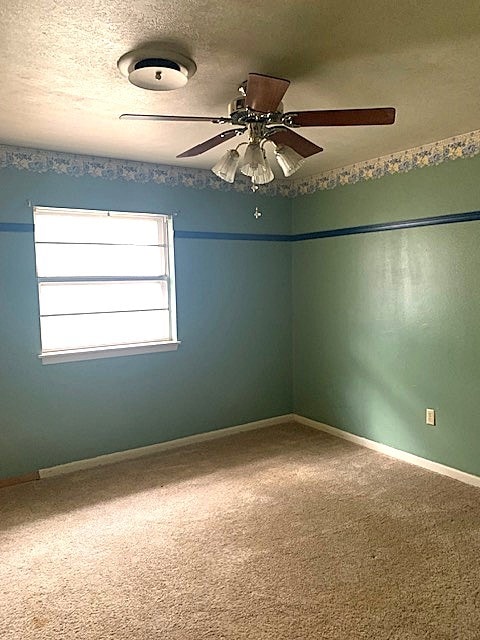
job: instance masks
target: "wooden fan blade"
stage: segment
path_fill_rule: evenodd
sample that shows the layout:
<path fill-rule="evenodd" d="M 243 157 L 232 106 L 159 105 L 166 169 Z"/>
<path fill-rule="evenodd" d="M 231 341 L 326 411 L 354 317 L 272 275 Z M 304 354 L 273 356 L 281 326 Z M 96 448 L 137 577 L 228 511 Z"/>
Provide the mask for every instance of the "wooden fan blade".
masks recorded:
<path fill-rule="evenodd" d="M 395 119 L 395 108 L 386 108 L 358 109 L 342 110 L 320 110 L 293 112 L 284 114 L 283 121 L 289 126 L 357 126 L 380 125 L 389 125 L 394 123 Z"/>
<path fill-rule="evenodd" d="M 154 115 L 152 114 L 127 114 L 119 115 L 119 119 L 137 120 L 158 121 L 187 122 L 195 122 L 202 121 L 216 123 L 225 123 L 230 122 L 230 118 L 222 117 L 213 117 L 191 116 Z"/>
<path fill-rule="evenodd" d="M 268 140 L 271 140 L 277 144 L 282 144 L 291 148 L 303 157 L 306 158 L 322 151 L 324 149 L 293 131 L 286 128 L 284 129 L 280 129 L 268 136 Z"/>
<path fill-rule="evenodd" d="M 248 77 L 246 99 L 246 103 L 249 108 L 256 111 L 264 113 L 268 113 L 276 111 L 284 95 L 290 84 L 289 80 L 254 73 L 250 73 Z"/>
<path fill-rule="evenodd" d="M 193 157 L 201 154 L 236 136 L 245 131 L 246 130 L 241 128 L 227 130 L 193 147 L 176 156 L 178 158 Z"/>

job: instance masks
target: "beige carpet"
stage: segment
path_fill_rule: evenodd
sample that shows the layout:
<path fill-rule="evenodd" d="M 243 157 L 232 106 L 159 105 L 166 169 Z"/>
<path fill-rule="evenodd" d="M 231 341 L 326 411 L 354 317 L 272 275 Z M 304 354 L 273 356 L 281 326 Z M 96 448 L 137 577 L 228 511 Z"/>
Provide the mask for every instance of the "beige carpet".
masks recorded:
<path fill-rule="evenodd" d="M 480 494 L 479 490 L 299 426 L 282 425 L 170 451 L 151 457 L 1 490 L 0 636 L 2 640 L 204 639 L 253 640 L 367 639 L 396 640 L 424 639 L 447 640 L 480 639 Z"/>

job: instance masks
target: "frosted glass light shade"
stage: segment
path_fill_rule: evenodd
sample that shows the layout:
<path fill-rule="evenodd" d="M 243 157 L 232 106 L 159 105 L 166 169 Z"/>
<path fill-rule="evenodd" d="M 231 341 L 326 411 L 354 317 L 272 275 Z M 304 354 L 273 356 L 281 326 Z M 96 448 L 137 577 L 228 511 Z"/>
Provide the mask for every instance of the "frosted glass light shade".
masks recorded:
<path fill-rule="evenodd" d="M 276 145 L 274 151 L 276 159 L 284 174 L 287 177 L 296 172 L 304 163 L 305 159 L 293 149 L 285 145 Z"/>
<path fill-rule="evenodd" d="M 274 178 L 273 172 L 267 163 L 263 165 L 258 165 L 254 171 L 251 177 L 253 184 L 265 184 L 271 182 Z"/>
<path fill-rule="evenodd" d="M 245 152 L 244 157 L 242 164 L 241 171 L 244 175 L 253 176 L 254 172 L 258 166 L 266 163 L 263 151 L 261 148 L 259 143 L 250 143 L 247 147 Z"/>
<path fill-rule="evenodd" d="M 272 181 L 274 179 L 274 175 L 265 156 L 264 152 L 259 143 L 250 143 L 247 147 L 244 157 L 243 166 L 242 164 L 241 171 L 243 174 L 252 178 L 252 182 L 256 184 L 265 184 Z"/>
<path fill-rule="evenodd" d="M 239 163 L 240 158 L 239 153 L 234 149 L 232 149 L 227 151 L 217 163 L 211 169 L 213 173 L 226 182 L 233 183 L 235 178 L 235 174 Z"/>

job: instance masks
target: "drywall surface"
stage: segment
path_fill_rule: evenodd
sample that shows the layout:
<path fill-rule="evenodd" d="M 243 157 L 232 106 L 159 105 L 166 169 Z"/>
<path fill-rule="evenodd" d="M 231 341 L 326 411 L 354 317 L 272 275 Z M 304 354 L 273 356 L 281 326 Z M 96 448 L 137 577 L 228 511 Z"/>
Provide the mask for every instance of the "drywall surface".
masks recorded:
<path fill-rule="evenodd" d="M 294 404 L 296 413 L 471 473 L 480 474 L 480 335 L 478 328 L 480 315 L 480 221 L 308 240 L 293 244 Z M 293 230 L 300 233 L 480 210 L 480 156 L 322 192 L 294 200 Z M 437 427 L 425 425 L 425 408 L 436 409 Z"/>
<path fill-rule="evenodd" d="M 43 366 L 38 357 L 40 344 L 33 232 L 12 232 L 6 224 L 0 232 L 0 478 L 74 460 L 145 445 L 291 412 L 291 249 L 289 243 L 223 239 L 180 238 L 175 241 L 179 347 L 178 351 Z M 5 167 L 0 173 L 0 223 L 33 223 L 30 203 L 48 206 L 170 213 L 177 212 L 175 230 L 260 234 L 285 234 L 290 232 L 291 200 L 231 192 L 204 190 L 94 178 L 30 172 Z M 252 216 L 256 205 L 264 214 L 258 221 Z"/>

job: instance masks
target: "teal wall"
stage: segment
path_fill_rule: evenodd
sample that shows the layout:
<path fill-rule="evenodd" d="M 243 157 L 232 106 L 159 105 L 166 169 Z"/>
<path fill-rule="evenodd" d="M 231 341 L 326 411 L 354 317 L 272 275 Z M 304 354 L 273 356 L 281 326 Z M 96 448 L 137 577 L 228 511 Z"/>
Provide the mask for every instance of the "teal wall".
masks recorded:
<path fill-rule="evenodd" d="M 468 472 L 480 474 L 480 221 L 295 242 L 293 248 L 294 406 L 296 413 Z M 299 233 L 469 211 L 480 210 L 480 156 L 462 160 L 307 195 L 294 201 L 293 232 Z M 425 426 L 425 407 L 436 408 L 437 427 Z"/>
<path fill-rule="evenodd" d="M 178 351 L 43 366 L 37 356 L 40 349 L 33 234 L 0 232 L 0 477 L 7 477 L 74 460 L 155 443 L 197 433 L 288 413 L 292 411 L 291 348 L 291 249 L 289 243 L 219 240 L 179 239 L 175 241 L 179 340 L 183 341 Z M 192 189 L 44 173 L 40 174 L 9 168 L 0 170 L 0 222 L 32 222 L 32 212 L 26 201 L 51 206 L 161 212 L 179 211 L 174 223 L 177 230 L 289 234 L 291 221 L 291 200 L 231 192 Z M 264 216 L 256 221 L 252 213 L 258 204 Z"/>
<path fill-rule="evenodd" d="M 300 414 L 468 472 L 480 474 L 480 333 L 477 328 L 480 315 L 480 221 L 293 242 L 176 239 L 179 351 L 45 366 L 38 360 L 39 334 L 32 233 L 0 233 L 0 478 L 40 468 L 295 411 Z M 0 170 L 0 222 L 33 222 L 28 200 L 40 205 L 166 212 L 178 211 L 176 230 L 280 234 L 299 233 L 480 210 L 480 156 L 321 192 L 291 200 L 255 195 L 51 174 L 37 174 L 10 168 Z M 424 420 L 426 406 L 437 410 L 437 428 L 427 427 Z M 258 222 L 252 216 L 255 205 L 264 212 Z"/>

